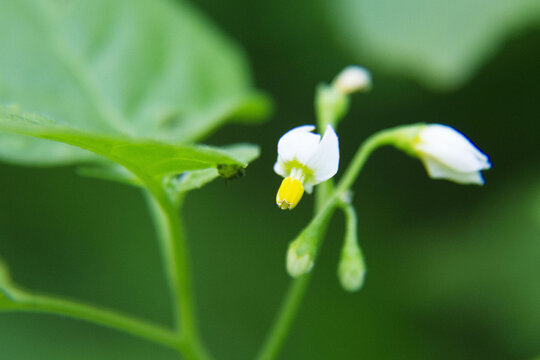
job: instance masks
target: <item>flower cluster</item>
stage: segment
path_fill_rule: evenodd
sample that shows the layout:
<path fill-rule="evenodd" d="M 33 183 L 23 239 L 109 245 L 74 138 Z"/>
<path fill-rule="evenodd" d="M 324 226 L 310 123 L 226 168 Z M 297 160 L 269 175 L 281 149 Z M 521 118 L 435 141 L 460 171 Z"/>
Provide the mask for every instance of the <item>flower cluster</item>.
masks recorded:
<path fill-rule="evenodd" d="M 305 192 L 311 193 L 314 186 L 332 178 L 338 171 L 340 155 L 338 138 L 333 128 L 348 110 L 349 96 L 354 92 L 370 90 L 371 84 L 371 75 L 366 69 L 356 66 L 346 68 L 336 77 L 331 85 L 322 85 L 318 88 L 316 101 L 319 127 L 326 127 L 323 136 L 313 133 L 315 126 L 305 125 L 294 128 L 283 135 L 278 142 L 278 156 L 273 170 L 284 178 L 275 197 L 278 208 L 292 210 L 297 206 Z M 434 179 L 445 179 L 461 184 L 485 184 L 481 171 L 492 168 L 488 156 L 481 151 L 466 137 L 454 128 L 439 124 L 414 124 L 381 131 L 370 138 L 355 157 L 356 164 L 351 167 L 356 175 L 359 172 L 365 160 L 374 149 L 383 145 L 391 145 L 419 159 L 423 164 L 429 176 Z M 357 242 L 356 214 L 349 197 L 345 196 L 354 179 L 349 172 L 342 182 L 336 188 L 340 193 L 332 198 L 333 206 L 342 208 L 346 216 L 347 228 L 338 271 L 338 275 L 343 288 L 349 291 L 356 291 L 362 287 L 366 270 L 362 252 Z M 324 230 L 324 218 L 317 215 L 290 245 L 287 255 L 287 270 L 291 276 L 296 277 L 311 271 L 319 246 L 319 240 Z"/>

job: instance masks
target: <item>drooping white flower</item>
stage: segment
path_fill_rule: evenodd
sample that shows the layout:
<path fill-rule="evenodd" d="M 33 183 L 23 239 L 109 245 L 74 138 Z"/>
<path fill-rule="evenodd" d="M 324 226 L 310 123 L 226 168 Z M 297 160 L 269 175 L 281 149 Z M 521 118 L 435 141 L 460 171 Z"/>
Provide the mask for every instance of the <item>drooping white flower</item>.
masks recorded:
<path fill-rule="evenodd" d="M 336 76 L 332 86 L 342 93 L 347 95 L 359 91 L 367 91 L 371 89 L 371 74 L 366 68 L 356 65 L 346 67 L 341 73 Z"/>
<path fill-rule="evenodd" d="M 468 139 L 461 133 L 449 126 L 439 124 L 425 125 L 419 132 L 412 147 L 417 156 L 421 159 L 430 177 L 436 179 L 443 178 L 461 184 L 484 184 L 484 180 L 480 171 L 491 168 L 491 164 L 487 156 L 483 153 Z"/>
<path fill-rule="evenodd" d="M 316 128 L 312 125 L 305 125 L 290 130 L 281 137 L 278 143 L 278 157 L 274 167 L 275 172 L 285 178 L 278 191 L 276 201 L 280 208 L 292 210 L 298 203 L 302 197 L 304 191 L 311 193 L 314 185 L 318 184 L 332 177 L 337 173 L 339 162 L 339 147 L 338 138 L 332 126 L 328 125 L 322 139 L 320 135 L 311 132 Z"/>

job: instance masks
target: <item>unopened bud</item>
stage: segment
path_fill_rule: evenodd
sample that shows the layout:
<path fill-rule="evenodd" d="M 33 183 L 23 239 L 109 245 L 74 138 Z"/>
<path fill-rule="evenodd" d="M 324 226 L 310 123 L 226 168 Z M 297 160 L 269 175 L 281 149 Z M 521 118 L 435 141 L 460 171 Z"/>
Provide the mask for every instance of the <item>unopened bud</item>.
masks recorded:
<path fill-rule="evenodd" d="M 336 76 L 333 83 L 333 87 L 343 94 L 347 95 L 355 92 L 364 91 L 369 91 L 372 85 L 371 76 L 370 72 L 366 69 L 362 67 L 358 66 L 347 66 L 341 73 Z"/>
<path fill-rule="evenodd" d="M 302 254 L 298 254 L 298 248 L 296 240 L 289 247 L 287 255 L 287 269 L 290 276 L 295 277 L 308 273 L 312 268 L 314 264 L 313 256 L 311 252 L 307 251 Z"/>
<path fill-rule="evenodd" d="M 352 205 L 348 205 L 343 208 L 345 215 L 347 224 L 344 242 L 341 253 L 340 262 L 338 268 L 338 276 L 341 284 L 344 289 L 351 292 L 359 290 L 363 285 L 366 272 L 366 268 L 361 250 L 358 244 L 357 233 L 357 218 L 355 209 Z"/>
<path fill-rule="evenodd" d="M 339 280 L 344 289 L 351 292 L 358 291 L 363 286 L 366 270 L 365 264 L 360 250 L 356 244 L 354 247 L 346 245 L 347 249 L 343 249 L 338 271 Z"/>

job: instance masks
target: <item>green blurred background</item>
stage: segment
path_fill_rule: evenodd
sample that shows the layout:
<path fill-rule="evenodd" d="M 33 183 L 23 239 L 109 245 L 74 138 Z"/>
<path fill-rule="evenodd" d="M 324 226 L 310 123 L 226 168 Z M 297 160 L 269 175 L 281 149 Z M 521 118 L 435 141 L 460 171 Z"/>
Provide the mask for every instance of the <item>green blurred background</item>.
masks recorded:
<path fill-rule="evenodd" d="M 363 55 L 355 47 L 360 39 L 344 37 L 332 5 L 323 1 L 271 2 L 198 0 L 193 2 L 243 47 L 251 63 L 257 86 L 275 98 L 276 110 L 270 121 L 260 126 L 227 125 L 205 142 L 218 145 L 241 141 L 257 143 L 262 147 L 262 157 L 247 168 L 247 176 L 237 181 L 218 180 L 189 195 L 183 211 L 193 257 L 198 304 L 203 336 L 218 359 L 251 359 L 256 352 L 274 316 L 290 280 L 283 267 L 287 244 L 311 218 L 312 197 L 307 196 L 293 212 L 280 211 L 273 201 L 281 179 L 272 171 L 278 137 L 293 126 L 313 123 L 313 93 L 318 81 L 328 81 L 344 66 L 357 62 L 373 68 L 374 88 L 371 94 L 354 96 L 350 114 L 339 130 L 343 169 L 361 141 L 378 129 L 421 121 L 449 124 L 464 132 L 491 158 L 494 168 L 486 173 L 486 187 L 464 186 L 429 179 L 419 162 L 389 148 L 378 151 L 370 160 L 356 184 L 354 202 L 359 215 L 359 236 L 369 269 L 364 289 L 352 295 L 341 290 L 335 272 L 343 234 L 343 217 L 339 214 L 333 218 L 306 298 L 282 354 L 281 359 L 531 359 L 540 354 L 540 124 L 538 116 L 540 92 L 540 31 L 532 26 L 506 32 L 496 27 L 487 29 L 499 36 L 482 57 L 474 55 L 475 65 L 462 64 L 467 75 L 454 83 L 423 75 L 411 66 L 378 65 L 378 57 L 398 55 L 381 52 Z M 169 325 L 171 312 L 153 228 L 142 197 L 138 189 L 77 176 L 72 168 L 28 168 L 0 164 L 0 253 L 9 264 L 16 281 L 26 287 L 111 307 Z M 93 325 L 53 316 L 0 313 L 0 359 L 175 359 L 176 354 L 157 345 Z"/>

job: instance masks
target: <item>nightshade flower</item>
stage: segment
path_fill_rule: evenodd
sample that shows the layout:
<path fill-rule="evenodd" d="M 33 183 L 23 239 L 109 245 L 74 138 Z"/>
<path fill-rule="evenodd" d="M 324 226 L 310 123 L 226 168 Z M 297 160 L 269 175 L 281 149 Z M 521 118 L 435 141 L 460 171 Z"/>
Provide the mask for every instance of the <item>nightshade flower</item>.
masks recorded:
<path fill-rule="evenodd" d="M 285 178 L 282 182 L 276 197 L 276 203 L 282 209 L 293 209 L 301 199 L 304 191 L 311 193 L 314 185 L 318 184 L 332 177 L 337 173 L 339 161 L 339 147 L 338 138 L 332 126 L 328 125 L 322 139 L 320 135 L 311 132 L 316 128 L 312 125 L 305 125 L 293 129 L 284 134 L 278 142 L 278 157 L 274 167 L 275 172 Z"/>
<path fill-rule="evenodd" d="M 412 148 L 415 154 L 423 163 L 430 177 L 436 179 L 443 178 L 461 184 L 477 184 L 484 185 L 484 180 L 480 171 L 492 168 L 487 156 L 483 153 L 468 139 L 461 133 L 449 126 L 438 124 L 431 125 L 425 125 L 419 132 L 412 145 Z"/>

